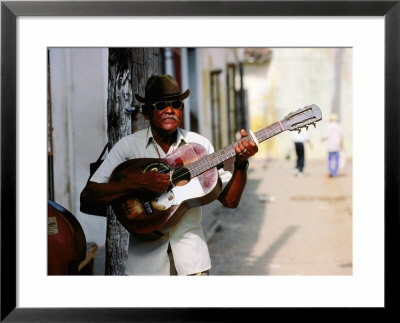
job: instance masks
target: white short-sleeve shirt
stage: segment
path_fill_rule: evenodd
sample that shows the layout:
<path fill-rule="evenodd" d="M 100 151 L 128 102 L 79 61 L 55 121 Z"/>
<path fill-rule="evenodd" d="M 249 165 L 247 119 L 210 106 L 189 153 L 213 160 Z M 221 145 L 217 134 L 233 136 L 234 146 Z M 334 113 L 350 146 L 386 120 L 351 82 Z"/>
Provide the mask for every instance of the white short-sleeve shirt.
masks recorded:
<path fill-rule="evenodd" d="M 170 275 L 170 263 L 167 251 L 170 243 L 176 269 L 179 275 L 189 275 L 211 269 L 211 262 L 207 245 L 202 227 L 202 214 L 201 207 L 196 207 L 188 210 L 184 216 L 170 232 L 159 239 L 154 241 L 143 241 L 130 234 L 130 240 L 128 258 L 125 271 L 126 275 Z M 159 153 L 162 158 L 171 153 L 178 147 L 186 143 L 195 143 L 200 144 L 206 148 L 209 154 L 214 152 L 214 148 L 208 139 L 196 133 L 179 129 L 176 143 L 171 146 L 167 154 L 159 147 L 157 152 L 154 139 L 150 128 L 146 128 L 120 139 L 111 150 L 102 164 L 89 181 L 101 183 L 107 182 L 112 171 L 121 163 L 129 159 L 142 158 L 159 158 Z M 224 187 L 228 182 L 233 174 L 221 168 L 218 172 Z"/>
<path fill-rule="evenodd" d="M 324 134 L 324 139 L 326 139 L 327 151 L 330 152 L 336 152 L 341 150 L 342 135 L 342 129 L 341 125 L 337 122 L 329 122 Z"/>

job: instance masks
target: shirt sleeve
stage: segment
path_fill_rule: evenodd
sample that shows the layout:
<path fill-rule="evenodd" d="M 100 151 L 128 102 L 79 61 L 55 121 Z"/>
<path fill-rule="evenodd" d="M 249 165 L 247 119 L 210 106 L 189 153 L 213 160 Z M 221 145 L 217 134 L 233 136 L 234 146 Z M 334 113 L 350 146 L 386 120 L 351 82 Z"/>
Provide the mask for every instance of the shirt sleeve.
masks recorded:
<path fill-rule="evenodd" d="M 127 149 L 129 148 L 125 140 L 122 139 L 115 144 L 103 162 L 98 169 L 93 175 L 90 179 L 90 181 L 100 183 L 107 183 L 112 172 L 117 166 L 128 159 Z"/>

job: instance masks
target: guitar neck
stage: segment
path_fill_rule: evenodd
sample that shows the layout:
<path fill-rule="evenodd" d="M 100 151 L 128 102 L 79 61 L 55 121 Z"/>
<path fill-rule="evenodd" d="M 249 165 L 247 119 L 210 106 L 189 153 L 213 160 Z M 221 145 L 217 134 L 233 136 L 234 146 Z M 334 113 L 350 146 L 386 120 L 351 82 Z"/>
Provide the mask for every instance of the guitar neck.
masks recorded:
<path fill-rule="evenodd" d="M 240 141 L 237 141 L 225 147 L 218 151 L 204 157 L 191 164 L 185 167 L 190 171 L 191 178 L 195 177 L 208 170 L 235 156 L 236 154 L 235 148 Z M 278 121 L 254 133 L 254 134 L 258 141 L 260 143 L 284 131 L 285 130 L 280 122 Z M 252 140 L 252 136 L 248 136 L 242 139 L 248 140 Z"/>

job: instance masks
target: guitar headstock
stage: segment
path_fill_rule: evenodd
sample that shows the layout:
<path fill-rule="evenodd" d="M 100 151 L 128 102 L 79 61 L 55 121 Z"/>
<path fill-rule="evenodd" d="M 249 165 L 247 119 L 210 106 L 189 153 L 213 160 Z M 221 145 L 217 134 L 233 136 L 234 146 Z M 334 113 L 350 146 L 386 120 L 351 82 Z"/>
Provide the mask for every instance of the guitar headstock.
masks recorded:
<path fill-rule="evenodd" d="M 322 116 L 320 108 L 317 105 L 313 104 L 312 105 L 306 106 L 294 112 L 288 114 L 281 122 L 282 126 L 283 126 L 284 130 L 288 130 L 292 131 L 296 130 L 300 131 L 304 127 L 308 128 L 308 126 L 312 124 L 315 128 L 316 124 L 315 123 L 322 120 Z"/>

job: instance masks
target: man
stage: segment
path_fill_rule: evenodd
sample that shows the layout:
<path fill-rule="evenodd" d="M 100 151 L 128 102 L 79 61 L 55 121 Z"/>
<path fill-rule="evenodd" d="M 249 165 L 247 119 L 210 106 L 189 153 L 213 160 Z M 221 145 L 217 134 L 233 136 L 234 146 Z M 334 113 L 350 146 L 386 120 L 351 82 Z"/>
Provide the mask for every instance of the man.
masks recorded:
<path fill-rule="evenodd" d="M 343 149 L 343 132 L 342 127 L 338 121 L 338 116 L 334 113 L 329 117 L 329 122 L 323 136 L 322 140 L 327 142 L 326 143 L 328 154 L 328 168 L 330 177 L 337 177 L 339 174 L 339 169 L 340 153 Z"/>
<path fill-rule="evenodd" d="M 305 164 L 305 142 L 309 142 L 308 143 L 312 149 L 312 147 L 311 142 L 310 142 L 307 131 L 303 130 L 301 132 L 293 131 L 292 134 L 292 138 L 295 146 L 296 158 L 295 176 L 302 177 L 303 175 L 303 171 Z"/>
<path fill-rule="evenodd" d="M 184 104 L 183 100 L 189 96 L 190 91 L 181 92 L 175 79 L 169 75 L 153 75 L 147 80 L 145 90 L 145 97 L 135 94 L 138 101 L 144 103 L 143 114 L 150 124 L 149 128 L 141 130 L 118 141 L 81 193 L 81 211 L 86 213 L 95 214 L 99 207 L 111 204 L 113 200 L 127 195 L 139 190 L 145 190 L 158 193 L 165 192 L 170 185 L 170 176 L 154 171 L 142 173 L 138 172 L 133 172 L 124 180 L 108 183 L 109 176 L 115 167 L 126 160 L 138 158 L 162 158 L 171 153 L 181 145 L 192 142 L 203 145 L 211 154 L 214 150 L 209 140 L 195 133 L 186 131 L 178 127 L 182 121 Z M 152 241 L 145 241 L 131 233 L 130 237 L 128 257 L 125 274 L 130 275 L 169 275 L 176 271 L 178 275 L 207 275 L 211 265 L 210 258 L 201 223 L 201 208 L 197 207 L 188 210 L 180 221 L 172 228 L 164 231 L 159 239 Z M 237 207 L 246 183 L 248 162 L 248 158 L 254 155 L 258 150 L 257 146 L 253 140 L 247 141 L 242 139 L 235 148 L 236 154 L 233 174 L 222 169 L 219 170 L 219 175 L 225 186 L 218 199 L 224 205 L 231 208 Z M 247 136 L 246 130 L 241 130 L 242 138 Z M 172 257 L 167 254 L 171 249 Z"/>

